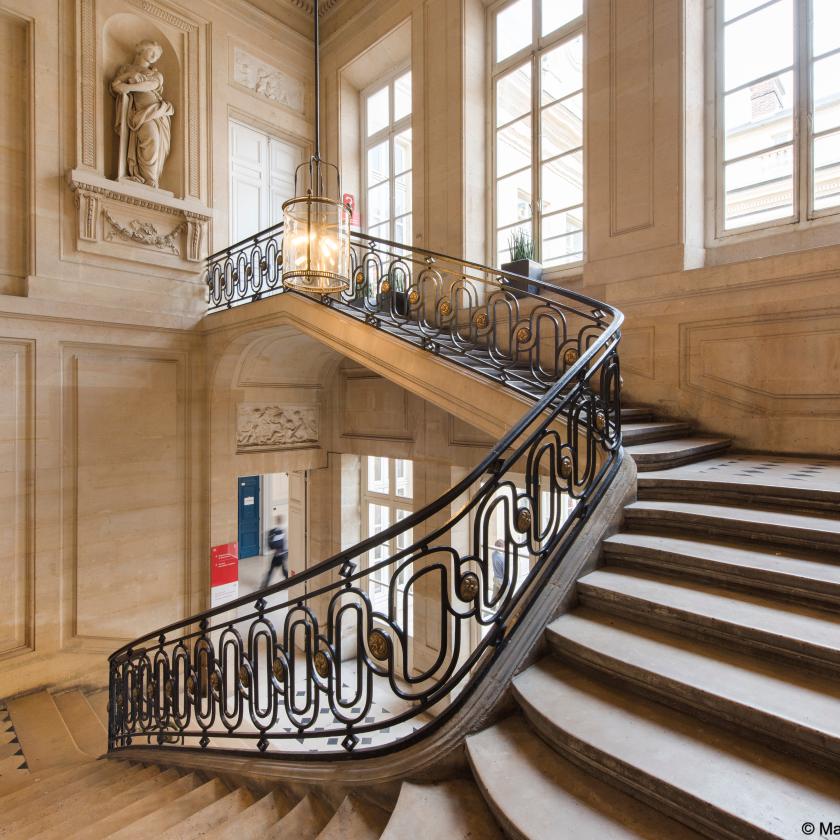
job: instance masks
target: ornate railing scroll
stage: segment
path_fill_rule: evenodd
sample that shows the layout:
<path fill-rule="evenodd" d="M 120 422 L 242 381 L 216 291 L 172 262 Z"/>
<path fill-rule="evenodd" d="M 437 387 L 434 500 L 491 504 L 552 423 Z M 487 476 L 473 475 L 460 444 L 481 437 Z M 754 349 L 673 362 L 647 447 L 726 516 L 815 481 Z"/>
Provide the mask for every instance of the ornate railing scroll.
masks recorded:
<path fill-rule="evenodd" d="M 321 302 L 535 397 L 536 403 L 467 476 L 436 501 L 380 533 L 282 583 L 147 634 L 115 652 L 110 659 L 109 750 L 153 744 L 169 749 L 221 750 L 305 760 L 375 754 L 398 749 L 425 736 L 457 710 L 501 652 L 606 491 L 621 462 L 620 377 L 617 350 L 622 314 L 603 303 L 544 283 L 534 290 L 513 288 L 517 278 L 477 265 L 357 234 L 354 240 L 354 286 L 343 297 Z M 224 309 L 282 290 L 282 278 L 268 263 L 279 264 L 280 233 L 276 228 L 207 261 L 211 309 Z M 394 555 L 373 563 L 370 551 L 394 539 L 399 549 Z M 413 624 L 422 617 L 425 646 L 412 645 Z"/>

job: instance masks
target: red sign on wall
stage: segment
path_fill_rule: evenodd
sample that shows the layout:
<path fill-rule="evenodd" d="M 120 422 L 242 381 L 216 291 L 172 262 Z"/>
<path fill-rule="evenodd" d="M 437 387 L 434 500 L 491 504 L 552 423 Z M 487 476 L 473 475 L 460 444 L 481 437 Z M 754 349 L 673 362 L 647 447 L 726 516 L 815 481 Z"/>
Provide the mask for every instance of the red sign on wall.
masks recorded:
<path fill-rule="evenodd" d="M 211 606 L 216 606 L 237 597 L 238 591 L 238 546 L 235 542 L 211 547 Z"/>
<path fill-rule="evenodd" d="M 350 193 L 343 193 L 343 203 L 349 208 L 351 215 L 351 226 L 360 227 L 361 224 L 358 209 L 354 195 Z"/>

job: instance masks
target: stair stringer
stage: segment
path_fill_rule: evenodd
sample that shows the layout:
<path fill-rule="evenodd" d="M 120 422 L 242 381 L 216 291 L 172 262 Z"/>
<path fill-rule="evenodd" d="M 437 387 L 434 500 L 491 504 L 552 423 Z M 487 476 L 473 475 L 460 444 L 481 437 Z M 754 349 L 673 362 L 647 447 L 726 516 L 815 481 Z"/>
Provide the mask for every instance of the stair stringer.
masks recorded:
<path fill-rule="evenodd" d="M 182 748 L 173 749 L 133 746 L 124 753 L 114 752 L 112 757 L 215 774 L 228 781 L 267 790 L 280 784 L 299 793 L 311 790 L 337 804 L 347 793 L 361 794 L 386 808 L 393 808 L 401 783 L 407 780 L 424 782 L 441 780 L 469 772 L 464 750 L 465 737 L 486 727 L 509 710 L 512 678 L 538 659 L 545 646 L 545 629 L 552 620 L 575 606 L 577 579 L 600 565 L 602 540 L 619 529 L 624 506 L 636 497 L 636 469 L 630 457 L 622 457 L 615 475 L 596 509 L 573 539 L 561 564 L 550 574 L 538 596 L 487 673 L 453 715 L 419 741 L 386 754 L 366 758 L 356 754 L 350 761 L 332 757 L 324 761 L 308 755 L 302 759 L 288 760 L 280 756 L 245 758 Z"/>

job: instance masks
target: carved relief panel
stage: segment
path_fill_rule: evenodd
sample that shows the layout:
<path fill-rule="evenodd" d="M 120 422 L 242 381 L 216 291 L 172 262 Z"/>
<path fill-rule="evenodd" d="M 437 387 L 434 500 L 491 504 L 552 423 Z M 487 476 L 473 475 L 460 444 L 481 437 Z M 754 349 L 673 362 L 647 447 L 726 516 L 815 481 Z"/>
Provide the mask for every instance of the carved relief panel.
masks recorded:
<path fill-rule="evenodd" d="M 296 406 L 265 403 L 243 403 L 238 406 L 237 417 L 237 451 L 268 449 L 274 450 L 296 448 L 317 444 L 319 437 L 319 419 L 317 406 Z"/>

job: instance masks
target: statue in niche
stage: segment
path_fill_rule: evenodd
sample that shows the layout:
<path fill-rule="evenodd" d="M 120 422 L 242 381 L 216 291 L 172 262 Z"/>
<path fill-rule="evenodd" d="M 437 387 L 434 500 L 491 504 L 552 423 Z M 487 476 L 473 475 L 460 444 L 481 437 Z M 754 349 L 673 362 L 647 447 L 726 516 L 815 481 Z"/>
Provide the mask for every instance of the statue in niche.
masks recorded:
<path fill-rule="evenodd" d="M 127 179 L 158 189 L 165 162 L 170 150 L 171 120 L 174 113 L 173 105 L 163 99 L 164 75 L 153 66 L 162 56 L 162 47 L 154 41 L 144 40 L 136 44 L 134 62 L 121 67 L 111 83 L 111 90 L 117 99 L 115 130 L 119 137 L 118 180 Z"/>

